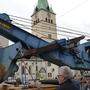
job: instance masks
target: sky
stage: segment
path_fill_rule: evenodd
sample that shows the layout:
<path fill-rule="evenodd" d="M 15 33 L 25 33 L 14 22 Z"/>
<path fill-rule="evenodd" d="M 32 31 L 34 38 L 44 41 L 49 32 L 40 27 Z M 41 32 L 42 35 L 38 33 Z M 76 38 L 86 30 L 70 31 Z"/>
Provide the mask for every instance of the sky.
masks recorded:
<path fill-rule="evenodd" d="M 90 34 L 90 9 L 89 11 L 90 7 L 90 0 L 48 0 L 50 6 L 52 6 L 53 10 L 56 14 L 56 17 L 57 25 L 63 27 L 72 28 L 72 29 L 88 33 Z M 0 13 L 8 13 L 6 14 L 17 16 L 26 18 L 31 19 L 31 16 L 36 5 L 38 0 L 0 0 Z"/>

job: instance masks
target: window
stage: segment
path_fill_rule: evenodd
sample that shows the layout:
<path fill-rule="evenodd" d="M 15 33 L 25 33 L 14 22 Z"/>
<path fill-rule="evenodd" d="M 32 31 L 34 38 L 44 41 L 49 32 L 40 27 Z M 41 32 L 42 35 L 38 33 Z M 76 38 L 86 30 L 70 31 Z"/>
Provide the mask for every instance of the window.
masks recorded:
<path fill-rule="evenodd" d="M 36 20 L 36 23 L 38 23 L 38 20 Z"/>
<path fill-rule="evenodd" d="M 49 61 L 48 64 L 49 68 L 51 65 L 51 63 Z"/>
<path fill-rule="evenodd" d="M 51 23 L 53 23 L 53 20 L 51 20 Z"/>
<path fill-rule="evenodd" d="M 34 24 L 35 26 L 36 22 L 35 20 L 33 24 Z"/>
<path fill-rule="evenodd" d="M 39 17 L 37 21 L 38 23 L 39 21 Z"/>
<path fill-rule="evenodd" d="M 52 73 L 48 73 L 48 77 L 52 77 Z"/>
<path fill-rule="evenodd" d="M 47 18 L 45 18 L 46 23 L 47 22 Z"/>
<path fill-rule="evenodd" d="M 50 23 L 50 19 L 48 19 L 48 23 Z"/>
<path fill-rule="evenodd" d="M 48 38 L 51 39 L 52 35 L 51 37 L 51 34 L 48 34 Z"/>

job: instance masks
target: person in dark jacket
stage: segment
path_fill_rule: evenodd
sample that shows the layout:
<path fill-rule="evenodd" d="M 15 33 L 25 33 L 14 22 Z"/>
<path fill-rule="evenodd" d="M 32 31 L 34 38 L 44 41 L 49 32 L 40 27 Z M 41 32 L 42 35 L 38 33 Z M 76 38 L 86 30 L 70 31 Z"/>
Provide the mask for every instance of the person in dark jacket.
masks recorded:
<path fill-rule="evenodd" d="M 59 87 L 58 85 L 57 90 L 80 90 L 80 85 L 79 81 L 74 80 L 73 78 L 73 74 L 71 70 L 68 66 L 62 66 L 61 68 L 60 66 L 58 78 L 59 83 Z"/>

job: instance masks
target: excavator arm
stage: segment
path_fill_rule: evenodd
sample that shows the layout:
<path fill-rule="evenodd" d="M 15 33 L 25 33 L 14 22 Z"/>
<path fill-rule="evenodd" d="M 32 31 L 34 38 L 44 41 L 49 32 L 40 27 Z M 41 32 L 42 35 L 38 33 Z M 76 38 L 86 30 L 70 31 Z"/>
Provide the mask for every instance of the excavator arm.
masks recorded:
<path fill-rule="evenodd" d="M 4 15 L 8 18 L 2 17 L 0 19 L 0 35 L 1 35 L 10 40 L 16 43 L 10 46 L 5 48 L 1 48 L 0 51 L 0 63 L 4 68 L 5 66 L 5 73 L 1 79 L 0 81 L 2 82 L 4 80 L 13 73 L 15 73 L 16 70 L 17 72 L 17 68 L 16 63 L 17 59 L 24 58 L 30 58 L 31 56 L 35 56 L 39 57 L 43 59 L 59 66 L 66 65 L 67 65 L 73 69 L 82 70 L 82 69 L 86 70 L 90 70 L 90 41 L 87 42 L 82 44 L 79 44 L 80 40 L 84 39 L 84 36 L 81 36 L 73 39 L 67 40 L 66 39 L 56 40 L 50 43 L 46 41 L 45 41 L 38 37 L 29 33 L 18 27 L 12 24 L 10 19 L 8 15 L 7 14 L 3 14 L 0 16 L 4 16 Z"/>

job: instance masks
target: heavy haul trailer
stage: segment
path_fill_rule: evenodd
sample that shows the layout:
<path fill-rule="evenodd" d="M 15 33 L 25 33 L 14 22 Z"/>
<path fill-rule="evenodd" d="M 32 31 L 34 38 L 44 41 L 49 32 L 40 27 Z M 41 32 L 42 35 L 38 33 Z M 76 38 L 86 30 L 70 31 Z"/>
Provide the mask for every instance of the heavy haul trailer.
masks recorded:
<path fill-rule="evenodd" d="M 16 26 L 12 24 L 10 19 L 8 15 L 6 14 L 1 14 L 0 17 L 0 35 L 1 35 L 10 40 L 14 42 L 15 44 L 12 45 L 4 48 L 0 48 L 0 66 L 2 66 L 5 70 L 0 77 L 0 82 L 3 82 L 9 76 L 12 74 L 13 74 L 18 70 L 18 66 L 16 65 L 17 59 L 24 58 L 30 58 L 32 56 L 36 56 L 48 61 L 59 66 L 66 65 L 73 69 L 80 70 L 90 70 L 90 41 L 87 42 L 82 44 L 79 44 L 80 40 L 84 39 L 84 36 L 77 37 L 73 39 L 67 40 L 66 39 L 56 40 L 50 43 L 41 39 L 36 36 L 31 34 Z"/>

